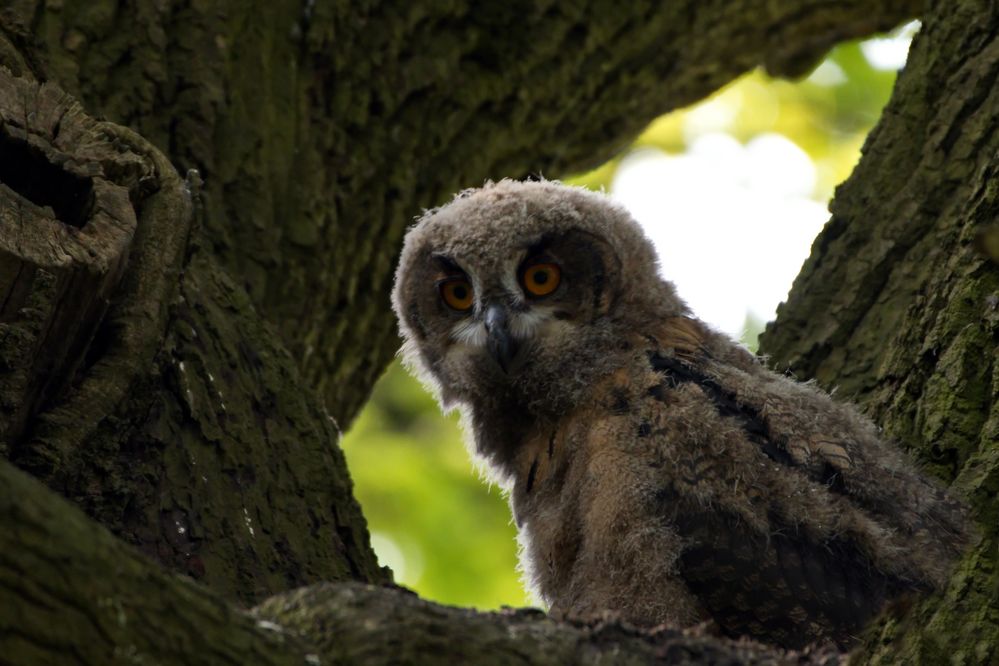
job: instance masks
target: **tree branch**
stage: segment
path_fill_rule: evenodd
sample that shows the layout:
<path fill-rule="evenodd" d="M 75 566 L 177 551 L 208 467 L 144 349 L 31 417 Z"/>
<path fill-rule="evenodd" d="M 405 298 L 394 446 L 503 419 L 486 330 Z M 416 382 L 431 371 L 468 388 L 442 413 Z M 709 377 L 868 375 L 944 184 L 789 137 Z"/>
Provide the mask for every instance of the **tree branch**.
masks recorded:
<path fill-rule="evenodd" d="M 165 573 L 31 478 L 4 462 L 0 464 L 0 594 L 0 664 L 72 663 L 101 665 L 122 663 L 199 664 L 288 664 L 343 663 L 388 664 L 460 661 L 479 664 L 599 664 L 611 659 L 617 664 L 836 664 L 836 652 L 784 653 L 750 642 L 734 642 L 705 634 L 663 628 L 649 632 L 634 630 L 611 621 L 590 627 L 557 623 L 536 610 L 481 613 L 424 602 L 407 591 L 351 583 L 318 585 L 268 599 L 249 616 L 188 579 Z"/>
<path fill-rule="evenodd" d="M 302 650 L 297 653 L 282 635 L 260 630 L 258 623 L 195 583 L 163 571 L 25 474 L 0 461 L 0 569 L 0 664 L 74 663 L 95 665 L 124 663 L 201 664 L 302 664 Z"/>
<path fill-rule="evenodd" d="M 10 44 L 0 47 L 0 61 L 58 82 L 91 111 L 140 131 L 183 169 L 197 167 L 206 181 L 205 227 L 212 251 L 281 332 L 309 383 L 321 389 L 333 414 L 344 426 L 352 419 L 397 346 L 395 325 L 387 306 L 392 269 L 404 229 L 421 208 L 441 204 L 453 192 L 491 178 L 539 173 L 553 177 L 595 166 L 617 153 L 655 116 L 701 99 L 741 74 L 763 64 L 773 75 L 801 76 L 836 42 L 891 28 L 921 12 L 924 0 L 757 0 L 606 4 L 602 2 L 382 3 L 280 1 L 257 7 L 231 1 L 175 8 L 164 3 L 93 0 L 86 11 L 40 9 L 31 1 L 7 6 L 0 17 Z"/>
<path fill-rule="evenodd" d="M 497 613 L 483 613 L 426 602 L 403 590 L 352 584 L 314 586 L 274 597 L 254 610 L 255 616 L 277 622 L 298 636 L 308 636 L 324 660 L 334 663 L 381 664 L 420 663 L 430 658 L 441 663 L 562 665 L 566 664 L 594 665 L 612 662 L 616 664 L 840 664 L 840 655 L 834 648 L 814 649 L 803 653 L 785 652 L 749 641 L 732 641 L 711 635 L 698 628 L 685 631 L 664 627 L 642 631 L 611 619 L 591 624 L 571 624 L 555 621 L 536 609 L 507 610 Z"/>

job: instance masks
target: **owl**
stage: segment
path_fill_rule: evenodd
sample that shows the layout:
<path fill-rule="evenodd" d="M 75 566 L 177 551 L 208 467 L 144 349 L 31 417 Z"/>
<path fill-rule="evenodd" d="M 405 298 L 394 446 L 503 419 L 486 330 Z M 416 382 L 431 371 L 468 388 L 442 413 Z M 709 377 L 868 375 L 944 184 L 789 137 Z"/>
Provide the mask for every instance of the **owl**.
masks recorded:
<path fill-rule="evenodd" d="M 654 248 L 627 211 L 604 195 L 550 181 L 502 181 L 459 193 L 450 204 L 427 212 L 406 235 L 393 293 L 406 362 L 431 386 L 445 409 L 461 409 L 474 453 L 507 493 L 518 530 L 524 576 L 554 615 L 582 619 L 609 614 L 638 625 L 689 624 L 710 620 L 724 633 L 796 648 L 818 640 L 849 646 L 863 626 L 893 598 L 942 585 L 967 536 L 961 505 L 925 476 L 860 413 L 816 388 L 769 371 L 753 354 L 697 319 L 659 272 Z"/>

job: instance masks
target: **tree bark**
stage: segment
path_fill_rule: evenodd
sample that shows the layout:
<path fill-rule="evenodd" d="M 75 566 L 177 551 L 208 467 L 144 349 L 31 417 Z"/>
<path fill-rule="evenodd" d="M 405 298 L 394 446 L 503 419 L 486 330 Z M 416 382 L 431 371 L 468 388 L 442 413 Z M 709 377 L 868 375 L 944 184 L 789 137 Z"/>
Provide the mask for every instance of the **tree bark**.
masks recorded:
<path fill-rule="evenodd" d="M 167 159 L 131 130 L 90 119 L 76 102 L 52 84 L 41 85 L 0 70 L 0 130 L 4 183 L 0 188 L 0 299 L 4 303 L 0 316 L 0 431 L 6 455 L 119 535 L 170 568 L 199 579 L 226 596 L 249 603 L 294 586 L 322 580 L 389 581 L 389 574 L 378 567 L 337 441 L 338 432 L 317 398 L 303 388 L 292 360 L 241 290 L 219 269 L 191 227 L 199 221 L 196 176 L 182 182 Z"/>
<path fill-rule="evenodd" d="M 879 123 L 866 142 L 860 164 L 838 191 L 831 207 L 832 218 L 817 239 L 787 301 L 761 337 L 761 349 L 774 364 L 838 390 L 841 397 L 862 403 L 888 436 L 902 443 L 926 468 L 952 485 L 967 499 L 982 536 L 955 573 L 947 590 L 918 604 L 902 621 L 885 621 L 864 647 L 874 663 L 996 663 L 999 658 L 999 500 L 999 267 L 975 242 L 996 220 L 999 203 L 999 10 L 995 3 L 963 0 L 936 3 L 912 45 L 908 61 Z"/>
<path fill-rule="evenodd" d="M 920 11 L 923 0 L 755 0 L 655 3 L 457 2 L 306 2 L 286 0 L 251 5 L 236 1 L 201 3 L 95 0 L 82 3 L 9 0 L 0 20 L 12 44 L 0 52 L 20 54 L 6 62 L 61 85 L 93 114 L 132 127 L 168 155 L 181 172 L 195 167 L 205 180 L 204 232 L 207 248 L 281 334 L 309 384 L 323 392 L 328 409 L 344 428 L 349 424 L 398 345 L 394 320 L 387 306 L 394 262 L 404 230 L 420 209 L 441 204 L 455 191 L 493 179 L 539 173 L 556 176 L 598 165 L 621 149 L 654 117 L 702 98 L 761 63 L 776 75 L 802 75 L 836 42 L 890 28 Z"/>
<path fill-rule="evenodd" d="M 511 661 L 543 663 L 549 654 L 580 661 L 627 655 L 637 664 L 729 659 L 749 663 L 832 658 L 828 655 L 782 655 L 701 636 L 571 627 L 527 615 L 480 615 L 433 606 L 401 593 L 347 585 L 316 588 L 268 600 L 256 611 L 263 627 L 227 604 L 251 604 L 290 588 L 323 580 L 386 583 L 390 575 L 377 566 L 336 440 L 337 430 L 311 386 L 344 424 L 353 417 L 397 343 L 386 299 L 398 242 L 411 215 L 486 177 L 559 174 L 595 164 L 616 151 L 653 116 L 701 98 L 758 63 L 776 74 L 800 75 L 837 41 L 893 26 L 922 8 L 922 2 L 739 1 L 612 8 L 508 3 L 474 11 L 465 4 L 272 3 L 252 8 L 239 3 L 47 3 L 11 0 L 0 11 L 0 104 L 0 164 L 0 201 L 0 452 L 166 568 L 197 579 L 204 588 L 163 572 L 4 463 L 0 470 L 0 661 L 64 656 L 81 663 L 135 660 L 284 663 L 355 656 L 390 662 L 403 644 L 436 656 L 449 646 L 468 657 L 493 646 Z M 869 657 L 888 661 L 896 651 L 927 664 L 946 654 L 971 662 L 995 660 L 997 506 L 996 266 L 970 248 L 978 229 L 995 215 L 997 17 L 985 0 L 934 4 L 893 99 L 855 174 L 836 197 L 833 217 L 763 345 L 776 361 L 860 399 L 884 426 L 969 497 L 983 536 L 945 593 L 882 625 L 865 646 Z M 88 118 L 84 108 L 135 130 Z M 203 175 L 178 177 L 171 164 Z M 53 83 L 81 98 L 79 107 Z"/>

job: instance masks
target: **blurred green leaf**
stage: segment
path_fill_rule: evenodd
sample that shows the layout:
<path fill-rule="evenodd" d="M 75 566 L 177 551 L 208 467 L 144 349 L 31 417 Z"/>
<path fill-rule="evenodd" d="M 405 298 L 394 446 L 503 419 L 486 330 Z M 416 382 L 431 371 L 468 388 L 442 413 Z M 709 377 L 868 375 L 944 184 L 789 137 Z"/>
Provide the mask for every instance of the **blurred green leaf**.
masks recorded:
<path fill-rule="evenodd" d="M 343 443 L 356 491 L 372 531 L 378 537 L 374 543 L 393 556 L 402 555 L 405 564 L 397 570 L 397 582 L 417 590 L 422 596 L 448 603 L 494 609 L 502 605 L 530 605 L 517 574 L 516 535 L 504 497 L 480 479 L 463 444 L 456 414 L 445 418 L 425 389 L 396 362 L 390 367 L 375 389 L 374 395 Z M 394 565 L 380 552 L 384 564 Z"/>

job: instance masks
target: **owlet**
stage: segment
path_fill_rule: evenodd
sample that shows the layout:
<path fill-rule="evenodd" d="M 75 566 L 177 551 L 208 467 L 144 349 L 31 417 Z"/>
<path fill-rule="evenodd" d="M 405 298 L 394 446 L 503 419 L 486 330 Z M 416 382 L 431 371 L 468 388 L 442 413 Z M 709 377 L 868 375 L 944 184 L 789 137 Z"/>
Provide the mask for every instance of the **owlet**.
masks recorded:
<path fill-rule="evenodd" d="M 522 564 L 529 581 L 555 614 L 583 618 L 607 612 L 638 625 L 689 624 L 711 618 L 725 632 L 795 648 L 825 638 L 844 646 L 894 596 L 941 585 L 966 538 L 961 506 L 880 436 L 871 421 L 817 389 L 769 371 L 751 353 L 695 318 L 669 282 L 659 277 L 654 249 L 629 213 L 603 195 L 553 182 L 503 181 L 460 193 L 451 203 L 426 213 L 407 235 L 392 300 L 400 325 L 405 360 L 432 386 L 444 408 L 460 407 L 474 439 L 474 451 L 508 493 L 521 544 Z"/>

